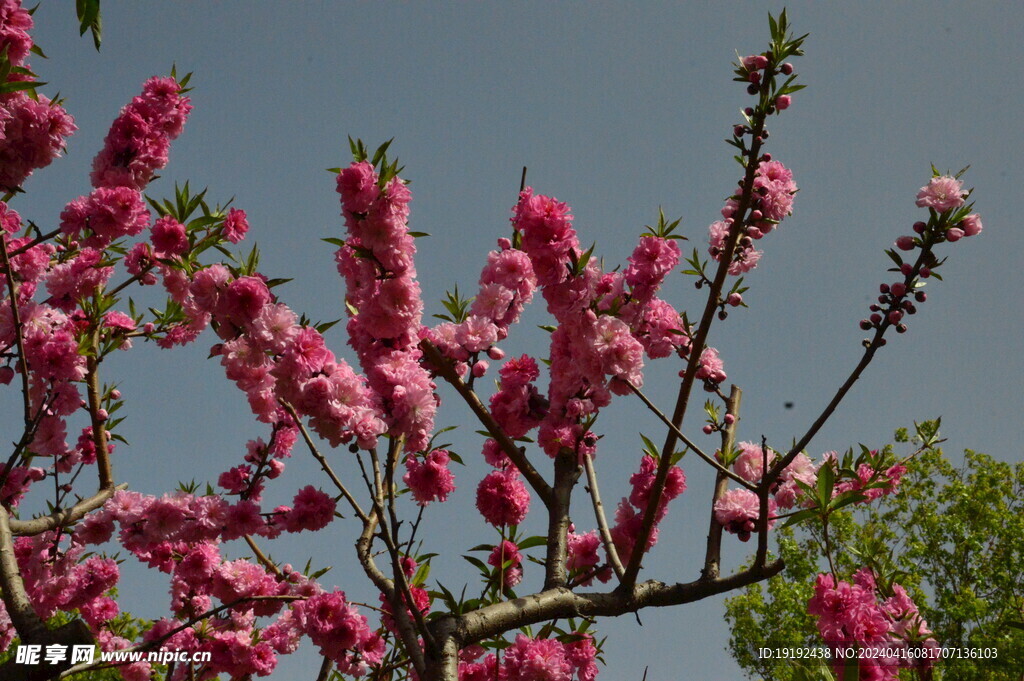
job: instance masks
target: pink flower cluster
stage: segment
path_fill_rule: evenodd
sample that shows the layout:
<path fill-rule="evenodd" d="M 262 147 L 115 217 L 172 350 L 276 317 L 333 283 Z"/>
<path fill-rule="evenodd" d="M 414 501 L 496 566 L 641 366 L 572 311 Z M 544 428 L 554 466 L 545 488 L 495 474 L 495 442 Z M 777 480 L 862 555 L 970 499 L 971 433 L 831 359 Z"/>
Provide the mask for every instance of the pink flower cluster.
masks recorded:
<path fill-rule="evenodd" d="M 597 675 L 596 657 L 597 651 L 590 635 L 581 633 L 568 636 L 566 642 L 556 639 L 535 639 L 520 633 L 504 652 L 499 665 L 496 655 L 489 654 L 483 657 L 484 649 L 478 646 L 467 648 L 460 657 L 458 676 L 461 681 L 573 681 L 594 681 Z"/>
<path fill-rule="evenodd" d="M 726 531 L 737 535 L 741 541 L 747 541 L 757 527 L 757 522 L 760 517 L 760 503 L 757 495 L 753 492 L 744 488 L 729 489 L 714 503 L 714 512 L 716 520 Z M 768 528 L 774 527 L 777 504 L 774 499 L 768 498 Z"/>
<path fill-rule="evenodd" d="M 192 107 L 188 98 L 181 94 L 182 88 L 174 78 L 152 77 L 144 84 L 142 93 L 123 108 L 111 127 L 105 139 L 103 148 L 94 159 L 91 180 L 94 187 L 126 187 L 141 191 L 150 182 L 156 171 L 167 165 L 170 142 L 180 135 Z"/>
<path fill-rule="evenodd" d="M 6 192 L 15 190 L 36 170 L 47 166 L 58 156 L 65 145 L 65 139 L 78 130 L 73 119 L 62 107 L 41 94 L 35 99 L 21 91 L 0 95 L 0 189 Z M 0 16 L 0 33 L 7 27 Z M 8 0 L 5 5 L 13 4 Z"/>
<path fill-rule="evenodd" d="M 634 252 L 625 273 L 602 273 L 595 260 L 581 251 L 568 206 L 552 198 L 535 194 L 527 187 L 513 210 L 512 224 L 533 267 L 548 307 L 558 323 L 551 337 L 549 410 L 540 427 L 539 442 L 550 457 L 567 451 L 579 456 L 593 455 L 596 437 L 581 426 L 581 422 L 609 403 L 612 393 L 626 394 L 629 390 L 627 383 L 642 385 L 643 354 L 657 358 L 688 349 L 688 340 L 677 313 L 670 305 L 653 297 L 663 279 L 679 260 L 679 248 L 670 240 L 646 235 Z"/>
<path fill-rule="evenodd" d="M 297 602 L 292 607 L 292 614 L 298 629 L 310 637 L 313 643 L 319 647 L 321 653 L 335 662 L 340 673 L 360 676 L 366 673 L 371 665 L 377 665 L 383 658 L 383 641 L 378 634 L 372 631 L 365 616 L 361 615 L 355 607 L 347 601 L 344 592 L 334 591 L 317 594 L 304 601 Z"/>
<path fill-rule="evenodd" d="M 67 546 L 59 542 L 53 531 L 34 536 L 16 538 L 14 550 L 25 586 L 36 611 L 44 621 L 60 611 L 79 609 L 88 625 L 96 632 L 106 619 L 118 615 L 118 607 L 107 594 L 119 581 L 119 568 L 114 560 L 97 555 L 87 556 L 83 547 L 78 545 Z M 11 631 L 0 631 L 0 641 L 9 638 Z"/>
<path fill-rule="evenodd" d="M 524 252 L 513 248 L 507 239 L 499 239 L 500 251 L 491 251 L 479 278 L 479 290 L 465 319 L 458 323 L 444 322 L 431 329 L 422 331 L 422 335 L 433 343 L 447 357 L 456 361 L 458 373 L 463 374 L 470 368 L 467 362 L 473 361 L 480 352 L 486 352 L 492 360 L 501 360 L 505 354 L 495 344 L 507 337 L 509 327 L 518 321 L 524 308 L 532 299 L 537 283 L 531 262 Z M 486 370 L 486 361 L 473 363 L 474 376 L 482 376 Z"/>
<path fill-rule="evenodd" d="M 779 162 L 765 159 L 759 162 L 753 185 L 754 196 L 750 202 L 750 212 L 746 217 L 737 214 L 743 195 L 742 185 L 736 194 L 729 198 L 722 210 L 723 221 L 714 222 L 709 228 L 709 252 L 716 261 L 720 261 L 726 246 L 727 238 L 736 220 L 745 219 L 743 232 L 730 261 L 729 274 L 736 276 L 755 268 L 763 252 L 754 249 L 753 242 L 772 231 L 785 217 L 791 214 L 797 186 L 793 181 L 791 171 Z"/>
<path fill-rule="evenodd" d="M 509 467 L 492 471 L 483 478 L 477 487 L 476 506 L 485 521 L 497 527 L 518 525 L 524 520 L 529 510 L 530 502 L 530 494 L 515 467 L 510 465 Z"/>
<path fill-rule="evenodd" d="M 639 471 L 631 476 L 632 491 L 629 497 L 621 500 L 615 514 L 616 523 L 611 529 L 611 534 L 618 556 L 623 563 L 627 563 L 633 551 L 641 530 L 643 517 L 650 503 L 658 465 L 652 456 L 644 455 L 641 460 Z M 666 517 L 669 502 L 682 494 L 686 489 L 686 476 L 679 466 L 672 466 L 669 470 L 655 515 L 655 525 L 651 532 L 644 550 L 648 551 L 656 544 L 658 537 L 657 525 Z"/>
<path fill-rule="evenodd" d="M 42 95 L 32 97 L 23 90 L 0 95 L 0 191 L 15 191 L 34 170 L 48 166 L 64 147 L 66 139 L 77 129 L 71 116 L 59 105 Z M 1 0 L 0 5 L 0 46 L 12 71 L 5 76 L 7 81 L 30 81 L 31 76 L 17 70 L 27 68 L 26 60 L 34 43 L 28 32 L 34 25 L 30 12 L 22 7 L 22 0 Z"/>
<path fill-rule="evenodd" d="M 541 375 L 536 361 L 527 354 L 520 357 L 507 360 L 499 371 L 500 378 L 499 389 L 490 398 L 490 407 L 492 415 L 508 436 L 512 438 L 522 437 L 539 425 L 547 412 L 547 400 L 541 396 L 534 383 Z"/>
<path fill-rule="evenodd" d="M 901 585 L 892 583 L 892 594 L 887 597 L 881 592 L 870 568 L 862 568 L 854 574 L 853 583 L 835 580 L 831 574 L 819 574 L 815 583 L 814 596 L 808 601 L 807 612 L 817 617 L 816 625 L 825 643 L 834 649 L 877 645 L 881 651 L 895 643 L 912 646 L 937 647 L 936 642 L 913 601 Z M 867 656 L 859 660 L 859 681 L 897 681 L 900 668 L 914 665 L 928 669 L 932 663 L 930 656 L 875 657 Z M 836 671 L 842 679 L 842 663 L 838 663 Z"/>
<path fill-rule="evenodd" d="M 438 402 L 430 375 L 419 363 L 422 352 L 418 349 L 423 305 L 413 260 L 416 248 L 408 227 L 410 193 L 403 181 L 396 176 L 383 187 L 378 186 L 378 176 L 372 165 L 364 161 L 351 164 L 339 173 L 337 183 L 349 236 L 336 255 L 339 272 L 344 276 L 347 287 L 347 302 L 353 313 L 348 325 L 350 343 L 357 353 L 371 388 L 378 399 L 390 436 L 404 438 L 406 452 L 417 452 L 427 447 Z"/>
<path fill-rule="evenodd" d="M 601 546 L 601 540 L 596 530 L 581 534 L 575 534 L 575 525 L 570 525 L 569 531 L 567 535 L 567 567 L 577 578 L 581 578 L 579 583 L 583 586 L 591 585 L 595 577 L 603 583 L 607 583 L 612 577 L 612 571 L 610 567 L 597 569 L 601 561 L 598 551 Z"/>
<path fill-rule="evenodd" d="M 454 475 L 449 469 L 450 457 L 448 451 L 441 449 L 435 449 L 424 457 L 422 461 L 411 454 L 407 457 L 405 463 L 407 471 L 403 478 L 418 505 L 424 506 L 433 501 L 443 502 L 447 500 L 448 495 L 455 490 Z"/>

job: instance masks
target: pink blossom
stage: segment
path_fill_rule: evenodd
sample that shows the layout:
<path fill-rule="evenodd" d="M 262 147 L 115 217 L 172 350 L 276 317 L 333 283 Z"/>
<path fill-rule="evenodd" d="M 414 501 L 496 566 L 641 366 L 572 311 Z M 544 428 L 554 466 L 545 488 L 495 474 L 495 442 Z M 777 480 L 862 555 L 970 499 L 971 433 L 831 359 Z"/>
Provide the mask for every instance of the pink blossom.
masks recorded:
<path fill-rule="evenodd" d="M 777 456 L 776 452 L 768 447 L 766 454 L 761 445 L 742 441 L 739 445 L 740 453 L 733 462 L 734 472 L 745 480 L 752 483 L 759 483 L 764 473 L 763 464 L 766 458 L 770 469 Z"/>
<path fill-rule="evenodd" d="M 916 205 L 920 207 L 929 207 L 941 213 L 962 206 L 966 192 L 963 191 L 961 181 L 949 176 L 938 176 L 931 179 L 928 184 L 920 189 L 917 195 Z"/>
<path fill-rule="evenodd" d="M 409 487 L 418 505 L 424 506 L 433 501 L 443 502 L 447 500 L 448 495 L 455 490 L 454 476 L 448 467 L 450 460 L 449 453 L 442 449 L 435 449 L 427 455 L 422 462 L 412 456 L 406 458 L 407 473 L 403 476 L 403 480 Z"/>
<path fill-rule="evenodd" d="M 714 504 L 714 512 L 716 520 L 725 530 L 738 535 L 740 541 L 747 541 L 757 528 L 757 521 L 760 515 L 760 503 L 756 494 L 746 489 L 730 489 Z M 775 520 L 776 505 L 774 499 L 768 498 L 768 530 L 774 526 Z"/>
<path fill-rule="evenodd" d="M 168 215 L 156 221 L 151 228 L 151 239 L 155 251 L 163 257 L 183 254 L 188 250 L 189 245 L 185 227 L 172 216 Z"/>
<path fill-rule="evenodd" d="M 299 490 L 294 498 L 292 510 L 285 517 L 284 522 L 286 530 L 290 532 L 298 532 L 303 530 L 316 531 L 321 529 L 330 523 L 335 517 L 336 502 L 333 498 L 322 491 L 311 486 L 307 486 Z"/>
<path fill-rule="evenodd" d="M 701 354 L 700 363 L 695 376 L 699 380 L 708 381 L 712 383 L 722 383 L 728 378 L 724 371 L 724 362 L 720 359 L 717 349 L 710 347 L 706 347 Z"/>
<path fill-rule="evenodd" d="M 483 478 L 478 487 L 476 499 L 476 507 L 486 521 L 495 526 L 519 525 L 526 516 L 530 503 L 530 493 L 514 469 L 493 471 Z"/>
<path fill-rule="evenodd" d="M 969 237 L 979 234 L 982 230 L 983 226 L 979 214 L 970 214 L 961 221 L 960 226 L 965 236 Z"/>
<path fill-rule="evenodd" d="M 379 189 L 377 185 L 377 176 L 372 165 L 365 161 L 353 163 L 338 174 L 337 181 L 337 191 L 342 197 L 342 204 L 345 210 L 355 213 L 366 213 L 379 194 Z"/>
<path fill-rule="evenodd" d="M 101 248 L 113 241 L 126 236 L 135 236 L 142 232 L 149 223 L 150 217 L 141 193 L 129 187 L 102 187 L 93 190 L 88 196 L 78 198 L 68 204 L 61 214 L 61 229 L 64 233 L 76 238 L 81 234 L 87 235 L 85 245 Z"/>
<path fill-rule="evenodd" d="M 242 240 L 249 229 L 246 213 L 242 210 L 231 208 L 224 220 L 223 227 L 223 235 L 229 242 L 237 244 Z"/>
<path fill-rule="evenodd" d="M 522 634 L 518 634 L 513 644 L 505 650 L 499 675 L 500 681 L 570 681 L 573 667 L 566 657 L 564 645 L 555 639 L 532 639 Z"/>

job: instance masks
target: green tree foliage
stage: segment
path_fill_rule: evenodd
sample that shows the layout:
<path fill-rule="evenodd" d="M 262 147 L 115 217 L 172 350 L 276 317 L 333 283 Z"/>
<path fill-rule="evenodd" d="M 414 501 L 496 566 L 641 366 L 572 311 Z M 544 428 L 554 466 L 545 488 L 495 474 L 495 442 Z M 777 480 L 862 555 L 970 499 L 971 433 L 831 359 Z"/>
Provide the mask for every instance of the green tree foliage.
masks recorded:
<path fill-rule="evenodd" d="M 996 648 L 997 660 L 948 659 L 938 663 L 934 678 L 949 681 L 1020 681 L 1024 676 L 1024 507 L 1024 463 L 1009 464 L 967 449 L 959 467 L 946 458 L 939 447 L 924 447 L 910 462 L 897 493 L 870 504 L 833 514 L 828 525 L 838 573 L 848 575 L 862 565 L 871 565 L 884 574 L 892 574 L 909 590 L 942 647 L 963 649 Z M 728 650 L 750 678 L 772 681 L 805 681 L 832 678 L 824 665 L 758 657 L 759 647 L 795 648 L 819 645 L 814 619 L 805 610 L 817 573 L 828 569 L 824 563 L 821 530 L 810 525 L 784 529 L 778 533 L 778 551 L 787 564 L 784 572 L 768 581 L 750 586 L 743 593 L 727 600 L 726 618 L 732 630 Z M 897 444 L 922 443 L 902 428 L 895 436 Z M 918 433 L 935 433 L 939 424 L 930 421 L 918 427 Z"/>

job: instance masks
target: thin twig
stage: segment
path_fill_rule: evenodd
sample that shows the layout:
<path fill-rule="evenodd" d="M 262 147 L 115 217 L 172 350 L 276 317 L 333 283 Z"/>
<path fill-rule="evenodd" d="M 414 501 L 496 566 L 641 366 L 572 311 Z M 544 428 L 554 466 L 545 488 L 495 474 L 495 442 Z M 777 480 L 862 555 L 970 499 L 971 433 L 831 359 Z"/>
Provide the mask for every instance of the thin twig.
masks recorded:
<path fill-rule="evenodd" d="M 624 572 L 618 553 L 611 536 L 599 491 L 597 479 L 592 459 L 589 455 L 583 455 L 583 463 L 588 483 L 588 488 L 593 504 L 597 525 L 610 563 L 617 577 L 621 580 Z"/>
<path fill-rule="evenodd" d="M 8 290 L 11 306 L 12 320 L 18 352 L 22 386 L 23 400 L 23 415 L 26 432 L 29 429 L 32 421 L 29 385 L 29 375 L 23 337 L 23 329 L 17 301 L 17 289 L 15 284 L 10 256 L 8 255 L 6 234 L 0 238 L 0 251 L 3 257 L 3 268 Z"/>
<path fill-rule="evenodd" d="M 44 242 L 60 234 L 61 230 L 59 228 L 48 233 L 42 235 L 10 252 L 10 257 L 15 257 Z"/>
<path fill-rule="evenodd" d="M 717 519 L 714 507 L 728 489 L 728 477 L 720 471 L 716 475 L 715 485 L 712 497 L 708 537 L 707 541 L 704 568 L 702 572 L 702 579 L 709 580 L 717 579 L 720 573 L 721 547 L 723 528 Z M 725 426 L 721 431 L 722 451 L 724 457 L 731 450 L 735 441 L 735 434 L 742 397 L 742 390 L 733 384 L 730 394 L 725 403 L 726 409 L 726 414 L 731 414 L 734 418 L 733 423 Z"/>
<path fill-rule="evenodd" d="M 675 433 L 676 437 L 706 462 L 716 469 L 719 473 L 731 479 L 752 491 L 756 491 L 756 486 L 726 468 L 718 461 L 704 452 L 685 436 L 678 427 L 668 419 L 666 415 L 651 402 L 639 389 L 626 379 L 622 379 L 628 386 L 644 403 L 671 431 Z"/>
<path fill-rule="evenodd" d="M 296 411 L 288 402 L 280 401 L 282 405 L 293 419 L 299 429 L 304 441 L 313 457 L 317 460 L 321 467 L 341 493 L 352 508 L 355 514 L 365 523 L 369 519 L 354 497 L 333 470 L 325 458 L 319 451 Z"/>
<path fill-rule="evenodd" d="M 278 566 L 263 553 L 258 545 L 250 535 L 243 535 L 243 537 L 250 548 L 253 552 L 255 557 L 264 567 L 270 571 L 277 577 L 281 579 L 285 579 L 285 576 Z"/>

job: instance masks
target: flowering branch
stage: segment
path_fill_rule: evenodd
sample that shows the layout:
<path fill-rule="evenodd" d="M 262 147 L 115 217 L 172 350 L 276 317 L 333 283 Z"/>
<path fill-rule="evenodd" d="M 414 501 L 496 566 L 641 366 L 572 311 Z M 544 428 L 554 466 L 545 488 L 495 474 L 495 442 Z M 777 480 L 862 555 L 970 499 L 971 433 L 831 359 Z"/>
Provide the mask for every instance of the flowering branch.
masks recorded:
<path fill-rule="evenodd" d="M 753 141 L 742 186 L 743 191 L 734 215 L 734 221 L 729 230 L 714 278 L 710 286 L 703 314 L 692 339 L 689 358 L 682 380 L 660 460 L 652 490 L 651 500 L 644 513 L 640 531 L 624 576 L 623 585 L 630 586 L 635 582 L 641 563 L 644 550 L 655 523 L 656 510 L 659 506 L 665 482 L 671 467 L 671 454 L 674 450 L 695 380 L 701 357 L 720 299 L 738 241 L 743 231 L 744 217 L 751 204 L 767 109 L 759 107 L 753 119 Z"/>
<path fill-rule="evenodd" d="M 531 485 L 546 506 L 550 507 L 554 500 L 554 494 L 552 488 L 526 457 L 524 453 L 501 428 L 473 390 L 468 387 L 457 374 L 449 361 L 443 357 L 436 347 L 427 340 L 423 340 L 419 346 L 430 363 L 441 377 L 453 386 L 495 440 L 499 443 L 506 454 Z"/>

